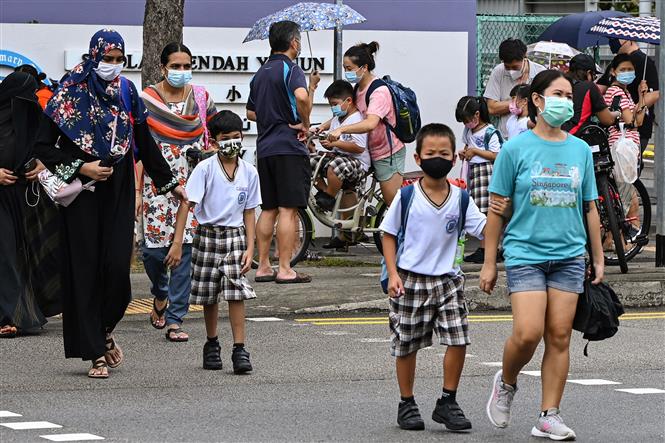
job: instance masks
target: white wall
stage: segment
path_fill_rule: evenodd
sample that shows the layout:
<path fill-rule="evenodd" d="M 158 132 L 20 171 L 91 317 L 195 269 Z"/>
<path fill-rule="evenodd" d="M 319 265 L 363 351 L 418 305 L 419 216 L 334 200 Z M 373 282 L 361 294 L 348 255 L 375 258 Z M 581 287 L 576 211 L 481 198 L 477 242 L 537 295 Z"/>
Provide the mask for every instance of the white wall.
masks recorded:
<path fill-rule="evenodd" d="M 381 46 L 377 56 L 375 73 L 380 76 L 388 74 L 394 79 L 412 88 L 417 94 L 423 123 L 440 122 L 450 125 L 460 138 L 463 126 L 455 121 L 454 110 L 458 99 L 467 93 L 467 32 L 368 31 L 344 31 L 344 49 L 358 42 L 378 41 Z M 0 49 L 10 50 L 25 55 L 37 63 L 52 78 L 59 79 L 65 72 L 65 67 L 72 64 L 72 55 L 87 52 L 89 39 L 102 26 L 76 25 L 0 24 Z M 245 28 L 189 28 L 184 29 L 184 42 L 195 55 L 244 56 L 267 56 L 269 51 L 268 41 L 241 42 L 249 30 Z M 208 87 L 220 109 L 229 109 L 244 117 L 247 86 L 253 74 L 233 72 L 194 72 L 194 83 Z M 333 31 L 310 32 L 313 57 L 326 57 L 326 66 L 316 98 L 311 122 L 321 122 L 330 118 L 330 110 L 322 94 L 332 81 L 333 55 Z M 126 42 L 127 52 L 140 54 L 142 50 L 142 27 L 118 26 L 116 30 L 122 34 Z M 238 103 L 227 103 L 226 93 L 232 84 L 244 95 Z M 244 144 L 252 150 L 255 143 L 256 127 L 252 123 Z M 412 157 L 414 147 L 410 145 L 406 170 L 412 171 L 417 169 Z M 126 71 L 126 76 L 140 86 L 140 73 Z M 309 53 L 306 36 L 303 34 L 303 50 L 301 56 L 308 57 Z M 7 68 L 0 67 L 0 74 L 6 75 Z"/>

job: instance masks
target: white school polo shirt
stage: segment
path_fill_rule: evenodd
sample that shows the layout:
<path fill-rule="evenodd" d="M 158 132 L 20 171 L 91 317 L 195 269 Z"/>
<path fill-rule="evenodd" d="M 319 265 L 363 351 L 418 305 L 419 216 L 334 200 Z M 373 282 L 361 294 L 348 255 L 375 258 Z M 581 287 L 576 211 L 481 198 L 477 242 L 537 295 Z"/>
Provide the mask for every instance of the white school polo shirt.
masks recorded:
<path fill-rule="evenodd" d="M 254 166 L 239 158 L 235 176 L 232 181 L 223 169 L 218 156 L 215 155 L 200 162 L 195 168 L 191 174 L 186 185 L 186 191 L 190 202 L 196 203 L 194 214 L 199 224 L 204 224 L 229 227 L 244 227 L 244 220 L 243 215 L 245 210 L 255 208 L 261 204 L 258 173 Z"/>
<path fill-rule="evenodd" d="M 426 196 L 418 182 L 414 186 L 414 192 L 408 218 L 402 253 L 398 261 L 398 268 L 412 272 L 428 276 L 455 275 L 460 272 L 460 268 L 454 264 L 458 235 L 457 224 L 460 208 L 460 189 L 454 186 L 450 186 L 451 192 L 442 206 L 438 207 Z M 401 190 L 395 197 L 380 226 L 380 230 L 396 237 L 401 226 Z M 466 213 L 465 229 L 468 234 L 480 239 L 484 238 L 482 232 L 486 223 L 486 217 L 478 209 L 471 197 Z"/>

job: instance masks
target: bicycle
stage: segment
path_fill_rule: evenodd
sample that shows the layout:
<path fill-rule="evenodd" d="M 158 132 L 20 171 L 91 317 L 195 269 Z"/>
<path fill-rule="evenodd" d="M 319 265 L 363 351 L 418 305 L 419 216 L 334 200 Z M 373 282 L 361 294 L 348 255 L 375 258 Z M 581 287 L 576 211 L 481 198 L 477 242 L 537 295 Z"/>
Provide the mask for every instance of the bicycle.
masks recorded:
<path fill-rule="evenodd" d="M 605 251 L 605 264 L 610 265 L 618 265 L 622 273 L 628 273 L 628 262 L 638 255 L 649 241 L 649 232 L 651 221 L 651 205 L 648 193 L 644 185 L 638 178 L 633 184 L 616 182 L 613 171 L 615 163 L 612 157 L 606 130 L 596 125 L 589 125 L 580 132 L 577 136 L 588 143 L 593 153 L 594 169 L 598 192 L 598 208 L 601 224 L 601 239 L 604 246 L 612 242 L 614 251 Z M 624 210 L 628 206 L 628 214 Z"/>
<path fill-rule="evenodd" d="M 346 183 L 342 190 L 337 194 L 333 211 L 325 211 L 318 206 L 315 199 L 315 195 L 318 190 L 315 185 L 323 163 L 326 157 L 322 156 L 313 172 L 307 209 L 299 209 L 297 214 L 296 229 L 296 242 L 289 265 L 294 266 L 307 257 L 309 247 L 315 238 L 314 219 L 344 235 L 350 243 L 356 243 L 364 237 L 365 233 L 372 234 L 375 245 L 382 253 L 382 245 L 381 234 L 378 228 L 387 209 L 380 192 L 380 188 L 371 168 L 366 172 L 358 182 L 352 184 Z M 342 202 L 345 192 L 355 191 L 356 201 L 353 205 L 342 207 Z M 272 261 L 278 259 L 274 237 L 270 250 L 270 257 Z M 258 256 L 253 261 L 253 268 L 258 268 Z M 260 209 L 257 209 L 257 220 L 260 214 Z"/>

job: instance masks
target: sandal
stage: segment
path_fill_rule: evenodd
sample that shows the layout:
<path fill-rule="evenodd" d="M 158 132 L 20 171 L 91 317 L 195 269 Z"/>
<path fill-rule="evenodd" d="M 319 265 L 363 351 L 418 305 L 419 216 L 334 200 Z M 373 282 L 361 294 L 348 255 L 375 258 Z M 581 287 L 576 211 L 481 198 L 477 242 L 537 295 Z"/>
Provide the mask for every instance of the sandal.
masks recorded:
<path fill-rule="evenodd" d="M 276 280 L 277 272 L 274 271 L 271 275 L 259 276 L 255 276 L 255 282 L 260 283 L 270 282 L 274 282 Z"/>
<path fill-rule="evenodd" d="M 0 338 L 14 338 L 17 336 L 18 332 L 17 328 L 15 326 L 9 325 L 5 325 L 0 328 Z"/>
<path fill-rule="evenodd" d="M 166 326 L 166 321 L 164 315 L 168 307 L 168 301 L 162 309 L 157 309 L 156 304 L 157 299 L 153 297 L 153 307 L 149 317 L 151 325 L 153 326 L 153 328 L 161 330 Z M 153 313 L 157 315 L 157 320 L 153 320 Z M 159 324 L 160 320 L 164 322 L 161 326 Z"/>
<path fill-rule="evenodd" d="M 179 337 L 178 334 L 184 333 L 186 336 L 186 333 L 181 329 L 183 328 L 168 328 L 165 334 L 167 340 L 171 342 L 187 342 L 189 338 L 188 336 L 183 337 Z"/>
<path fill-rule="evenodd" d="M 113 368 L 117 368 L 122 363 L 124 359 L 124 355 L 121 348 L 117 344 L 115 340 L 111 335 L 107 335 L 106 342 L 106 349 L 105 356 L 108 367 Z M 109 356 L 113 357 L 113 351 L 117 351 L 117 362 L 113 364 L 111 362 L 112 359 Z"/>
<path fill-rule="evenodd" d="M 108 370 L 108 366 L 105 357 L 101 357 L 95 360 L 88 372 L 88 377 L 98 379 L 105 379 L 109 377 Z M 103 369 L 106 369 L 106 372 L 103 372 Z"/>
<path fill-rule="evenodd" d="M 301 274 L 296 272 L 296 276 L 295 278 L 287 279 L 281 279 L 277 278 L 275 279 L 275 283 L 280 284 L 290 284 L 309 283 L 312 281 L 311 277 L 305 274 Z"/>

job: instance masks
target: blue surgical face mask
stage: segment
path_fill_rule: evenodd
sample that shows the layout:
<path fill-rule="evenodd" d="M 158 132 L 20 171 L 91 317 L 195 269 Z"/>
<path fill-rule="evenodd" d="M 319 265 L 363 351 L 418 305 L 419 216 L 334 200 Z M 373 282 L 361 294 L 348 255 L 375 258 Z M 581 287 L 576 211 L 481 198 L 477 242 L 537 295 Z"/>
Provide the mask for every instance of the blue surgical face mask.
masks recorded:
<path fill-rule="evenodd" d="M 174 88 L 182 88 L 191 81 L 192 77 L 192 70 L 168 70 L 168 74 L 166 78 L 167 82 Z"/>
<path fill-rule="evenodd" d="M 345 71 L 344 76 L 345 74 L 345 79 L 349 82 L 354 84 L 358 82 L 362 79 L 362 75 L 358 76 L 358 72 L 360 68 L 358 70 L 354 71 Z"/>
<path fill-rule="evenodd" d="M 342 109 L 342 104 L 338 104 L 338 105 L 331 106 L 331 110 L 334 117 L 336 117 L 341 118 L 346 116 L 348 112 L 348 105 L 346 110 Z"/>
<path fill-rule="evenodd" d="M 546 97 L 542 95 L 541 96 L 545 101 L 545 105 L 543 110 L 539 110 L 545 121 L 552 127 L 560 127 L 571 118 L 573 117 L 574 113 L 573 101 L 565 97 L 549 96 Z"/>
<path fill-rule="evenodd" d="M 618 73 L 616 77 L 618 82 L 624 85 L 627 85 L 632 84 L 636 77 L 635 71 L 628 71 L 626 72 L 622 72 Z"/>

